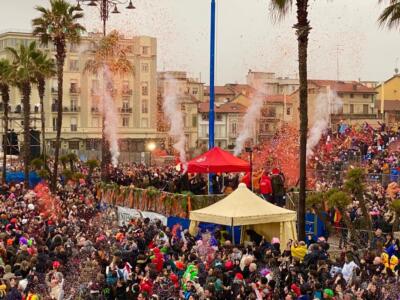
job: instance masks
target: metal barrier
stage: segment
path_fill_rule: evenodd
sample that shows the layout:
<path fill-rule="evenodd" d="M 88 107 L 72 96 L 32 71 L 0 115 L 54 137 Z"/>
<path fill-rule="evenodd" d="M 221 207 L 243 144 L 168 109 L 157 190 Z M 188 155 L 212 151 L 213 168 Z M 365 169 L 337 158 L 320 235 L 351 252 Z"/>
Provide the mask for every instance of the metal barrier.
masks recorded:
<path fill-rule="evenodd" d="M 342 185 L 344 180 L 346 176 L 347 171 L 341 170 L 342 171 L 332 170 L 315 170 L 315 180 L 320 181 L 331 182 L 337 185 Z M 397 182 L 395 183 L 400 184 L 400 175 L 396 175 L 389 173 L 390 174 L 378 173 L 365 173 L 365 182 L 368 184 L 379 183 L 384 186 L 385 186 L 392 182 Z"/>

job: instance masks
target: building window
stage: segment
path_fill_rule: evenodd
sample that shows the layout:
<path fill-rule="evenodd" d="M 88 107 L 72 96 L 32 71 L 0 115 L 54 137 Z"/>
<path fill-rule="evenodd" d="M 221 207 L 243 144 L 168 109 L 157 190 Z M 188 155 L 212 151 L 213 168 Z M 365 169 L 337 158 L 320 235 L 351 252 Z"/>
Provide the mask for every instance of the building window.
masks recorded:
<path fill-rule="evenodd" d="M 286 109 L 286 114 L 289 115 L 291 114 L 291 108 L 289 107 L 287 108 Z"/>
<path fill-rule="evenodd" d="M 56 131 L 57 125 L 57 118 L 55 117 L 53 117 L 52 122 L 53 131 Z"/>
<path fill-rule="evenodd" d="M 147 82 L 143 82 L 142 85 L 142 95 L 144 96 L 148 96 L 148 84 Z"/>
<path fill-rule="evenodd" d="M 368 94 L 363 94 L 363 98 L 366 99 L 367 99 L 371 96 Z"/>
<path fill-rule="evenodd" d="M 92 118 L 92 127 L 97 128 L 99 127 L 99 118 Z"/>
<path fill-rule="evenodd" d="M 141 71 L 144 73 L 148 73 L 149 71 L 149 64 L 147 63 L 143 63 L 141 66 Z"/>
<path fill-rule="evenodd" d="M 142 54 L 144 55 L 148 55 L 150 51 L 150 47 L 148 46 L 142 46 Z"/>
<path fill-rule="evenodd" d="M 141 121 L 141 128 L 148 128 L 148 118 L 142 118 Z"/>
<path fill-rule="evenodd" d="M 77 72 L 75 71 L 79 71 L 79 62 L 80 61 L 76 60 L 71 59 L 70 61 L 69 59 L 69 67 L 70 71 Z"/>
<path fill-rule="evenodd" d="M 77 130 L 77 119 L 75 118 L 71 118 L 70 121 L 70 127 L 72 132 L 76 132 Z"/>
<path fill-rule="evenodd" d="M 350 98 L 354 98 L 354 94 L 350 94 Z"/>
<path fill-rule="evenodd" d="M 79 141 L 70 141 L 68 143 L 70 151 L 71 150 L 79 150 Z"/>
<path fill-rule="evenodd" d="M 148 112 L 148 101 L 147 99 L 143 99 L 142 102 L 142 108 L 141 110 L 143 114 L 147 114 Z"/>
<path fill-rule="evenodd" d="M 198 93 L 198 88 L 197 87 L 192 89 L 192 93 L 193 95 L 197 95 Z"/>
<path fill-rule="evenodd" d="M 78 46 L 77 48 L 77 44 L 72 43 L 71 45 L 70 43 L 70 52 L 77 52 Z"/>
<path fill-rule="evenodd" d="M 222 121 L 222 114 L 216 114 L 215 120 L 218 121 Z"/>
<path fill-rule="evenodd" d="M 363 114 L 369 114 L 369 105 L 367 104 L 363 104 Z"/>
<path fill-rule="evenodd" d="M 70 104 L 70 108 L 71 112 L 77 112 L 78 110 L 78 99 L 74 98 L 71 98 Z"/>
<path fill-rule="evenodd" d="M 123 111 L 127 111 L 129 108 L 129 100 L 127 99 L 123 99 L 122 106 Z"/>
<path fill-rule="evenodd" d="M 122 120 L 122 127 L 129 127 L 129 117 L 123 117 Z"/>
<path fill-rule="evenodd" d="M 197 115 L 192 115 L 192 127 L 197 127 Z"/>
<path fill-rule="evenodd" d="M 232 123 L 231 126 L 231 131 L 232 135 L 236 136 L 237 134 L 237 123 Z"/>
<path fill-rule="evenodd" d="M 350 114 L 353 114 L 354 112 L 354 104 L 350 104 Z"/>
<path fill-rule="evenodd" d="M 200 128 L 200 136 L 204 138 L 207 137 L 208 137 L 209 133 L 209 126 L 205 124 L 202 124 Z"/>
<path fill-rule="evenodd" d="M 209 115 L 204 113 L 204 114 L 201 115 L 203 121 L 208 121 L 209 119 Z"/>
<path fill-rule="evenodd" d="M 78 84 L 76 80 L 71 80 L 70 85 L 70 92 L 75 93 L 77 93 L 79 88 L 78 89 Z"/>

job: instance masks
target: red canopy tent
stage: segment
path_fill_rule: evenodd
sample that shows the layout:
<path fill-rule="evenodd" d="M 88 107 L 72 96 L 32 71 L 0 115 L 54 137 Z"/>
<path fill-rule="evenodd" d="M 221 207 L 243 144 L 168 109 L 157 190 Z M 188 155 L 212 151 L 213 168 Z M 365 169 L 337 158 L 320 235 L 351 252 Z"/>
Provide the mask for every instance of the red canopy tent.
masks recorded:
<path fill-rule="evenodd" d="M 236 157 L 230 153 L 219 148 L 219 147 L 215 147 L 210 150 L 195 158 L 187 163 L 187 173 L 215 173 L 238 172 L 250 172 L 250 167 L 249 163 L 243 160 Z"/>

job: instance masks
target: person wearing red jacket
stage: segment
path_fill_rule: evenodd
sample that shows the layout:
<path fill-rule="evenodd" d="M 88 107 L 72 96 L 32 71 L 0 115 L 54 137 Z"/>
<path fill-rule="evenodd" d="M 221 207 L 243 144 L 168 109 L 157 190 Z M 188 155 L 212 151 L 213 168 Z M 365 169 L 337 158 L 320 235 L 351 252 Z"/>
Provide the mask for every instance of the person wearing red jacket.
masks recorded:
<path fill-rule="evenodd" d="M 260 179 L 260 192 L 266 201 L 271 201 L 272 197 L 272 187 L 271 180 L 267 173 L 264 170 L 264 172 Z"/>

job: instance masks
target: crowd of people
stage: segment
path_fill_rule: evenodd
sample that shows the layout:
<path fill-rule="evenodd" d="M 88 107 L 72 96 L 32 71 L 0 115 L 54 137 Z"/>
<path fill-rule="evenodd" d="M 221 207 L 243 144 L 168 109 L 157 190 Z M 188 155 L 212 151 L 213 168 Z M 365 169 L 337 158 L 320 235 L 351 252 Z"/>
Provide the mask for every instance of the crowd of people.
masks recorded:
<path fill-rule="evenodd" d="M 165 299 L 376 299 L 398 299 L 399 240 L 390 235 L 384 236 L 379 229 L 366 250 L 348 246 L 335 256 L 330 253 L 328 243 L 324 238 L 314 241 L 292 241 L 282 246 L 278 238 L 267 240 L 262 237 L 244 245 L 233 245 L 229 234 L 222 227 L 215 232 L 201 231 L 192 236 L 178 224 L 170 229 L 157 220 L 134 218 L 129 223 L 118 226 L 115 210 L 102 204 L 94 188 L 82 180 L 80 183 L 71 183 L 59 189 L 57 195 L 51 195 L 46 186 L 41 184 L 33 191 L 25 189 L 22 184 L 3 186 L 1 192 L 0 223 L 2 228 L 0 247 L 0 299 Z"/>
<path fill-rule="evenodd" d="M 400 190 L 392 185 L 394 177 L 368 185 L 365 194 L 374 230 L 373 235 L 362 246 L 349 242 L 349 231 L 343 230 L 340 234 L 340 249 L 334 249 L 329 235 L 319 236 L 311 235 L 304 241 L 281 242 L 278 237 L 266 238 L 254 232 L 244 244 L 233 244 L 228 228 L 220 227 L 213 231 L 198 228 L 196 233 L 190 232 L 178 223 L 169 228 L 159 220 L 137 217 L 119 226 L 115 207 L 103 202 L 97 190 L 95 175 L 86 180 L 68 181 L 61 179 L 56 193 L 52 194 L 44 182 L 32 190 L 17 182 L 0 187 L 0 299 L 16 300 L 61 299 L 113 300 L 132 299 L 280 299 L 291 300 L 332 299 L 337 300 L 368 299 L 397 300 L 400 286 L 400 242 L 393 232 L 394 214 L 390 208 L 390 199 L 398 199 Z M 397 139 L 398 132 L 386 129 L 383 124 L 378 130 L 365 125 L 359 129 L 343 126 L 337 133 L 325 136 L 319 150 L 309 163 L 317 168 L 328 169 L 344 163 L 349 167 L 360 156 L 359 163 L 369 174 L 371 168 L 385 174 L 386 163 L 391 171 L 399 167 L 398 152 L 389 151 L 390 143 Z M 170 192 L 191 191 L 196 194 L 207 194 L 207 178 L 197 175 L 179 173 L 174 167 L 161 168 L 131 165 L 114 168 L 110 179 L 120 185 L 132 185 L 143 188 L 151 187 Z M 212 179 L 213 193 L 230 193 L 241 182 L 257 191 L 265 200 L 281 206 L 285 206 L 286 182 L 284 174 L 277 168 L 258 171 L 251 182 L 249 175 L 216 174 Z M 363 216 L 359 203 L 355 200 L 347 209 L 353 224 L 362 224 Z M 343 185 L 342 177 L 337 180 L 322 178 L 316 183 L 317 191 Z M 338 219 L 333 208 L 329 213 L 331 225 L 345 227 Z M 85 175 L 84 166 L 78 163 L 76 167 Z"/>

